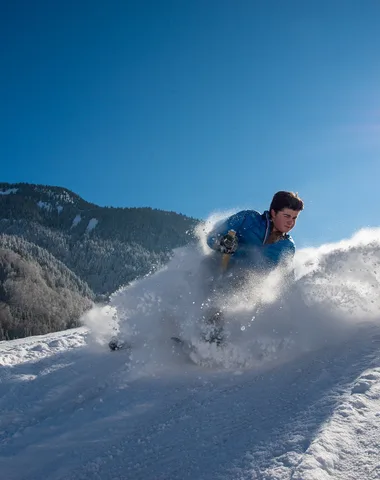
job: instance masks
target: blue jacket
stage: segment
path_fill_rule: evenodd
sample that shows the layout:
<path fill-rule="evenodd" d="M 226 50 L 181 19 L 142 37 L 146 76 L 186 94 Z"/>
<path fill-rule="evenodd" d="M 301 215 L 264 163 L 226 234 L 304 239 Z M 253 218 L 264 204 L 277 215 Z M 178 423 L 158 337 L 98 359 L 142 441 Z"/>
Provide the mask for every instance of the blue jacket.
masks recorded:
<path fill-rule="evenodd" d="M 262 214 L 253 210 L 245 210 L 237 213 L 217 224 L 207 237 L 207 243 L 210 248 L 220 251 L 220 241 L 221 237 L 227 234 L 230 229 L 235 230 L 238 241 L 238 247 L 235 253 L 231 255 L 231 259 L 230 264 L 245 268 L 262 269 L 274 268 L 284 259 L 293 257 L 295 252 L 295 247 L 293 239 L 287 234 L 281 239 L 275 243 L 266 245 L 265 243 L 271 231 L 271 222 L 268 210 Z"/>

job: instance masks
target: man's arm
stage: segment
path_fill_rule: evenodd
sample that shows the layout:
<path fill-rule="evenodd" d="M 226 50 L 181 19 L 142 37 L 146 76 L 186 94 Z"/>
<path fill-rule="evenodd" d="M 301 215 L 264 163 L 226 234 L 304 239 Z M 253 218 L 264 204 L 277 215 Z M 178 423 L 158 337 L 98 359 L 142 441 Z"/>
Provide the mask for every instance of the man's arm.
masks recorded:
<path fill-rule="evenodd" d="M 229 230 L 234 230 L 236 233 L 239 230 L 245 218 L 246 211 L 241 211 L 231 216 L 217 224 L 213 230 L 208 234 L 207 239 L 207 243 L 209 247 L 215 250 L 220 251 L 220 241 L 222 237 L 228 234 Z"/>

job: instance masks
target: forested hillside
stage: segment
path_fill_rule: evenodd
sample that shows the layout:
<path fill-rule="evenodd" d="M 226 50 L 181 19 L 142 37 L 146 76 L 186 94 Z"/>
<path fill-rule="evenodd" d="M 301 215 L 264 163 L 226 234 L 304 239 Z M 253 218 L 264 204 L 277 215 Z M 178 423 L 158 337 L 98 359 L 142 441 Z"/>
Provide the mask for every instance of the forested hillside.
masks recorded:
<path fill-rule="evenodd" d="M 93 305 L 93 293 L 86 283 L 81 280 L 63 264 L 45 250 L 20 238 L 14 236 L 0 235 L 0 340 L 47 333 L 72 327 L 79 326 L 78 320 L 82 313 Z"/>
<path fill-rule="evenodd" d="M 81 313 L 95 301 L 106 301 L 109 294 L 122 286 L 162 265 L 169 259 L 173 249 L 191 242 L 196 220 L 180 214 L 147 208 L 122 208 L 100 207 L 85 201 L 76 194 L 64 188 L 29 184 L 0 184 L 0 338 L 10 338 L 50 332 L 76 326 Z"/>
<path fill-rule="evenodd" d="M 180 214 L 146 208 L 122 208 L 100 207 L 87 202 L 72 192 L 64 188 L 25 184 L 0 184 L 0 233 L 17 236 L 42 247 L 63 263 L 88 284 L 96 294 L 108 295 L 122 285 L 149 272 L 153 268 L 166 262 L 174 248 L 184 245 L 192 240 L 193 229 L 197 221 Z"/>

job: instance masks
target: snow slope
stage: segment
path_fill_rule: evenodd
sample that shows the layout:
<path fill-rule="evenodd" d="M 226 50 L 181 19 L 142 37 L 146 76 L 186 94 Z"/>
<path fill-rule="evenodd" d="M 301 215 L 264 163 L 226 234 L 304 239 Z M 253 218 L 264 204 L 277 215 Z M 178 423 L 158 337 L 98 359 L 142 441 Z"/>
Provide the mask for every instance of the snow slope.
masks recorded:
<path fill-rule="evenodd" d="M 157 479 L 174 480 L 178 479 L 343 480 L 380 478 L 380 302 L 379 293 L 380 230 L 362 231 L 349 241 L 300 252 L 296 260 L 298 281 L 294 284 L 282 285 L 279 275 L 272 276 L 257 290 L 254 278 L 250 287 L 223 305 L 226 313 L 229 345 L 223 350 L 198 343 L 201 351 L 191 360 L 168 339 L 173 331 L 195 341 L 202 325 L 197 321 L 204 302 L 197 288 L 197 271 L 203 253 L 195 249 L 179 250 L 167 268 L 115 293 L 110 307 L 93 309 L 86 317 L 87 328 L 9 342 L 0 342 L 0 476 L 6 480 L 61 479 Z M 132 350 L 109 352 L 104 344 L 116 326 L 133 346 Z"/>

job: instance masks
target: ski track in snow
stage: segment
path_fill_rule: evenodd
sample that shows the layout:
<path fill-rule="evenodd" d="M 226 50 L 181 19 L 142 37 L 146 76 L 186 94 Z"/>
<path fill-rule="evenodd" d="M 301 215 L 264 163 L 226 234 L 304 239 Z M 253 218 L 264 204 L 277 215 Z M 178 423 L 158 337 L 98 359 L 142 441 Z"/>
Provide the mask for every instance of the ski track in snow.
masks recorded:
<path fill-rule="evenodd" d="M 3 478 L 8 480 L 59 479 L 232 479 L 293 480 L 379 478 L 380 439 L 378 435 L 380 424 L 380 328 L 364 326 L 341 344 L 311 352 L 282 365 L 263 365 L 262 369 L 242 371 L 206 370 L 187 362 L 158 371 L 152 375 L 130 376 L 128 351 L 108 352 L 82 346 L 31 361 L 3 367 L 1 371 L 0 398 L 0 466 Z M 83 332 L 67 333 L 73 345 L 79 345 Z M 28 338 L 28 346 L 33 347 L 33 339 Z M 53 340 L 46 335 L 46 345 Z M 42 341 L 40 337 L 35 341 L 40 345 Z"/>

